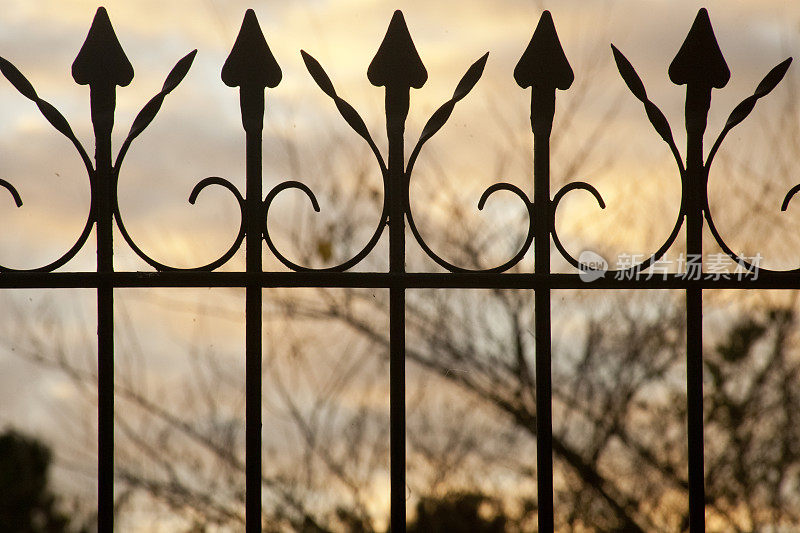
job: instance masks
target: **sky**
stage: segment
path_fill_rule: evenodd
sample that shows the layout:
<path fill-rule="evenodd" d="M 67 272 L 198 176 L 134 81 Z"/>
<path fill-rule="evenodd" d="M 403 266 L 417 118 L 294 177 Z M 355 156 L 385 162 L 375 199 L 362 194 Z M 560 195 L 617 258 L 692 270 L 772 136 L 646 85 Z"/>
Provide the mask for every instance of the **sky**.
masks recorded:
<path fill-rule="evenodd" d="M 174 62 L 196 47 L 199 53 L 186 80 L 166 101 L 154 124 L 133 146 L 120 177 L 120 206 L 134 240 L 158 258 L 177 266 L 196 265 L 224 250 L 237 230 L 235 203 L 224 191 L 209 189 L 194 208 L 185 203 L 192 186 L 205 176 L 222 175 L 243 189 L 243 134 L 238 116 L 238 94 L 220 82 L 219 71 L 236 36 L 245 8 L 253 7 L 284 76 L 280 86 L 267 92 L 264 190 L 284 179 L 301 179 L 313 187 L 324 182 L 322 154 L 337 142 L 336 154 L 361 147 L 361 140 L 344 130 L 331 101 L 316 87 L 304 67 L 298 50 L 304 49 L 321 62 L 340 93 L 361 112 L 378 143 L 385 150 L 382 116 L 382 90 L 369 85 L 365 71 L 381 40 L 394 9 L 401 8 L 430 77 L 423 89 L 413 91 L 406 144 L 415 138 L 428 116 L 448 98 L 465 69 L 487 50 L 491 54 L 482 80 L 420 159 L 415 187 L 436 190 L 438 167 L 456 184 L 470 213 L 483 188 L 501 178 L 530 188 L 529 94 L 515 85 L 511 75 L 544 7 L 552 11 L 562 44 L 577 76 L 573 90 L 559 95 L 560 111 L 581 100 L 562 152 L 554 154 L 554 175 L 569 164 L 575 150 L 601 123 L 604 134 L 596 143 L 596 151 L 615 154 L 613 168 L 575 177 L 596 184 L 610 205 L 602 224 L 618 226 L 630 209 L 623 200 L 632 185 L 628 176 L 659 174 L 673 177 L 643 191 L 669 198 L 675 211 L 680 188 L 664 148 L 646 124 L 640 104 L 627 93 L 615 71 L 608 43 L 613 41 L 635 66 L 652 96 L 671 120 L 677 140 L 681 144 L 683 89 L 670 84 L 665 70 L 685 36 L 699 7 L 707 7 L 733 76 L 726 90 L 716 92 L 708 132 L 718 131 L 732 106 L 749 94 L 768 69 L 797 50 L 800 43 L 800 5 L 790 1 L 638 1 L 618 0 L 426 2 L 356 1 L 122 1 L 105 3 L 117 35 L 136 71 L 132 85 L 119 89 L 114 143 L 118 147 L 140 107 L 157 92 Z M 0 265 L 33 267 L 57 256 L 80 233 L 88 204 L 88 184 L 74 149 L 45 122 L 34 105 L 0 82 L 0 174 L 18 188 L 26 205 L 18 210 L 7 200 L 0 207 L 6 232 L 1 237 Z M 15 64 L 44 98 L 63 111 L 90 154 L 92 149 L 87 87 L 74 85 L 69 72 L 98 4 L 84 1 L 6 1 L 0 23 L 0 55 Z M 118 268 L 144 268 L 123 246 L 117 253 Z M 570 213 L 600 215 L 577 193 Z M 92 269 L 94 260 L 90 250 L 77 258 L 72 268 Z M 507 174 L 496 176 L 498 151 L 508 152 Z M 635 235 L 628 247 L 647 247 L 645 236 Z M 656 234 L 669 229 L 671 221 L 654 221 Z M 308 175 L 296 176 L 295 156 Z M 564 233 L 583 227 L 566 220 Z M 616 230 L 620 245 L 632 236 Z M 296 155 L 286 149 L 287 143 L 299 146 Z M 611 118 L 605 113 L 619 99 Z"/>
<path fill-rule="evenodd" d="M 116 150 L 140 108 L 157 92 L 174 63 L 196 47 L 198 54 L 187 78 L 167 98 L 157 119 L 130 150 L 120 177 L 120 207 L 133 239 L 156 258 L 178 267 L 208 262 L 225 250 L 238 230 L 237 207 L 226 191 L 208 189 L 194 207 L 185 201 L 196 182 L 207 176 L 225 176 L 244 191 L 244 136 L 239 117 L 237 92 L 221 83 L 220 70 L 234 41 L 246 8 L 253 8 L 284 76 L 280 86 L 268 90 L 264 146 L 264 190 L 286 179 L 297 179 L 325 192 L 331 178 L 346 179 L 351 157 L 360 157 L 361 139 L 344 128 L 333 104 L 310 79 L 299 54 L 302 48 L 320 61 L 342 97 L 360 111 L 379 146 L 385 151 L 382 89 L 370 86 L 365 74 L 395 9 L 401 9 L 430 78 L 422 89 L 413 91 L 407 136 L 412 143 L 430 114 L 449 97 L 468 66 L 488 51 L 490 57 L 482 79 L 420 159 L 414 192 L 433 199 L 438 189 L 450 191 L 479 226 L 520 206 L 499 199 L 481 218 L 473 207 L 485 187 L 504 179 L 532 192 L 528 92 L 517 87 L 511 74 L 544 8 L 551 11 L 564 49 L 577 78 L 573 90 L 559 94 L 555 134 L 564 139 L 553 152 L 554 188 L 577 178 L 597 185 L 610 207 L 603 214 L 578 192 L 559 220 L 575 253 L 584 245 L 603 250 L 647 251 L 670 229 L 679 204 L 680 186 L 671 158 L 647 122 L 641 104 L 627 92 L 615 69 L 609 45 L 612 41 L 635 66 L 652 99 L 666 112 L 680 147 L 684 90 L 669 83 L 666 71 L 700 7 L 707 7 L 720 45 L 733 75 L 727 88 L 715 92 L 707 135 L 718 132 L 732 107 L 751 93 L 764 74 L 786 57 L 800 55 L 800 2 L 793 0 L 569 0 L 552 1 L 488 0 L 387 1 L 383 0 L 113 0 L 104 3 L 120 41 L 136 72 L 132 85 L 117 89 Z M 25 204 L 19 210 L 0 189 L 0 264 L 26 269 L 49 262 L 69 247 L 81 231 L 89 205 L 88 180 L 73 147 L 48 125 L 34 105 L 0 78 L 0 176 L 17 187 Z M 4 0 L 0 23 L 0 56 L 10 61 L 30 80 L 40 96 L 62 111 L 89 153 L 93 153 L 87 87 L 75 85 L 69 71 L 99 4 L 81 0 Z M 729 139 L 728 154 L 736 155 L 768 144 L 757 125 L 781 116 L 779 103 L 795 96 L 789 84 L 774 91 L 775 103 L 759 103 L 749 125 Z M 146 344 L 175 347 L 174 331 L 193 328 L 186 317 L 162 319 L 136 295 L 129 303 L 133 320 L 153 326 Z M 0 405 L 20 405 L 44 389 L 57 396 L 59 384 L 40 379 L 37 386 L 0 391 Z M 68 303 L 51 304 L 77 322 L 92 320 L 92 297 L 85 290 L 78 311 Z M 149 270 L 117 237 L 116 268 Z M 93 270 L 95 257 L 92 239 L 65 270 Z M 24 384 L 32 369 L 0 360 L 0 373 Z M 579 175 L 567 175 L 571 164 L 588 142 L 594 151 Z M 233 346 L 241 339 L 240 325 L 218 326 L 223 345 Z M 288 192 L 281 213 L 310 208 L 303 198 Z M 765 204 L 778 206 L 787 188 L 777 188 L 765 195 Z M 422 203 L 415 208 L 429 217 L 446 216 Z M 565 109 L 575 109 L 568 127 L 559 124 Z M 10 323 L 9 300 L 0 300 L 6 326 Z M 81 337 L 87 327 L 67 327 L 67 335 Z M 342 214 L 323 196 L 323 211 Z M 800 230 L 800 216 L 797 223 L 786 221 L 785 231 Z M 243 268 L 243 258 L 237 256 L 227 269 Z M 379 184 L 377 169 L 371 168 L 369 181 Z M 286 236 L 278 243 L 288 248 L 294 243 Z M 31 297 L 32 305 L 44 301 L 41 294 Z"/>

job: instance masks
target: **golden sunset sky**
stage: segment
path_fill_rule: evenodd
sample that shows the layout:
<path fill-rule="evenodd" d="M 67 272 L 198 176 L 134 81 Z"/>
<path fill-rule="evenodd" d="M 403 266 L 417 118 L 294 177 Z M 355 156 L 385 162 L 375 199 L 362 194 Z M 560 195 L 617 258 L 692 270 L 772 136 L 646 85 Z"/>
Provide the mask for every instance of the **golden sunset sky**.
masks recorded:
<path fill-rule="evenodd" d="M 438 0 L 111 0 L 104 2 L 118 38 L 136 72 L 132 84 L 118 90 L 113 149 L 117 150 L 138 111 L 159 89 L 177 60 L 195 48 L 199 51 L 187 78 L 167 97 L 157 119 L 132 146 L 120 174 L 119 198 L 122 215 L 135 241 L 156 259 L 183 268 L 203 264 L 224 252 L 238 230 L 238 209 L 228 192 L 211 186 L 192 207 L 186 200 L 197 181 L 208 176 L 224 176 L 244 192 L 244 138 L 238 106 L 238 92 L 222 84 L 219 73 L 235 39 L 246 9 L 253 8 L 284 77 L 278 88 L 267 90 L 264 138 L 264 192 L 285 179 L 303 181 L 320 193 L 323 215 L 336 211 L 324 193 L 331 179 L 341 179 L 343 191 L 364 142 L 344 125 L 331 100 L 314 84 L 301 59 L 301 48 L 320 61 L 340 94 L 359 111 L 384 154 L 383 89 L 371 86 L 365 75 L 395 9 L 401 9 L 430 78 L 422 89 L 413 91 L 406 135 L 411 147 L 430 114 L 449 97 L 465 70 L 487 51 L 491 53 L 482 78 L 420 158 L 414 183 L 421 195 L 446 182 L 457 203 L 480 227 L 491 226 L 493 218 L 524 212 L 516 202 L 495 197 L 482 215 L 474 207 L 484 188 L 498 181 L 511 181 L 532 195 L 530 93 L 516 86 L 512 73 L 544 9 L 550 10 L 576 79 L 572 89 L 558 95 L 554 134 L 552 194 L 570 180 L 588 181 L 599 189 L 609 207 L 603 213 L 585 193 L 572 192 L 557 221 L 566 244 L 575 255 L 586 247 L 606 253 L 652 252 L 671 230 L 680 201 L 680 183 L 672 158 L 617 72 L 609 45 L 612 41 L 636 68 L 650 96 L 667 115 L 682 151 L 684 88 L 671 84 L 666 71 L 701 7 L 706 7 L 733 77 L 727 87 L 714 93 L 705 144 L 708 148 L 736 103 L 750 95 L 765 73 L 788 56 L 800 56 L 800 3 L 796 0 Z M 70 247 L 81 232 L 89 207 L 89 182 L 75 149 L 47 123 L 34 105 L 0 77 L 0 177 L 16 186 L 25 204 L 19 209 L 0 188 L 0 265 L 31 269 L 53 260 Z M 31 82 L 40 96 L 62 111 L 88 152 L 93 153 L 88 87 L 75 85 L 69 71 L 100 3 L 82 0 L 3 0 L 0 15 L 0 56 L 13 63 Z M 800 173 L 779 176 L 773 189 L 750 183 L 732 192 L 726 188 L 727 170 L 738 161 L 769 161 L 774 142 L 765 131 L 787 116 L 785 102 L 799 97 L 795 64 L 784 81 L 727 140 L 724 152 L 732 163 L 712 173 L 712 207 L 727 200 L 762 202 L 777 215 L 784 193 L 800 179 Z M 16 387 L 0 386 L 0 428 L 7 424 L 46 428 L 47 412 L 35 406 L 23 417 L 19 410 L 37 398 L 68 396 L 60 381 L 45 377 L 11 359 L 0 357 L 0 374 Z M 151 299 L 168 302 L 157 312 L 143 302 L 152 296 L 119 290 L 117 304 L 144 335 L 144 351 L 186 349 L 173 336 L 201 328 L 185 315 L 166 316 L 173 293 L 154 291 Z M 66 337 L 77 342 L 94 327 L 93 291 L 69 291 L 64 301 L 80 292 L 79 313 L 63 301 L 49 302 L 52 313 L 67 318 Z M 220 351 L 241 352 L 242 323 L 218 320 L 205 332 Z M 115 235 L 115 265 L 118 270 L 151 270 Z M 91 238 L 79 255 L 62 270 L 95 270 L 94 242 Z M 306 198 L 288 191 L 276 213 L 312 213 Z M 775 235 L 763 235 L 762 245 L 784 233 L 800 235 L 800 217 L 789 210 Z M 19 318 L 8 312 L 9 295 L 0 298 L 0 325 L 10 330 Z M 737 225 L 723 225 L 737 247 L 754 241 L 736 237 Z M 569 170 L 588 144 L 592 149 L 576 175 Z M 430 217 L 445 216 L 421 201 L 414 209 Z M 237 296 L 217 302 L 240 313 Z M 243 268 L 241 252 L 225 269 Z M 156 360 L 148 372 L 172 372 Z M 554 254 L 553 269 L 571 272 Z M 374 164 L 369 178 L 379 187 L 380 177 Z M 271 261 L 265 247 L 265 268 L 283 268 Z M 385 265 L 386 248 L 373 251 Z M 285 236 L 280 243 L 289 250 L 294 243 Z"/>
<path fill-rule="evenodd" d="M 683 88 L 670 84 L 665 72 L 700 7 L 707 7 L 733 76 L 727 88 L 715 92 L 706 143 L 710 143 L 734 105 L 748 95 L 771 67 L 800 48 L 800 4 L 789 0 L 696 2 L 687 0 L 461 1 L 255 1 L 187 0 L 183 1 L 119 0 L 105 3 L 119 39 L 137 73 L 131 85 L 117 90 L 116 147 L 120 144 L 139 108 L 158 91 L 174 62 L 196 47 L 199 52 L 188 77 L 168 98 L 153 125 L 134 143 L 120 177 L 120 205 L 135 240 L 158 258 L 183 266 L 195 265 L 225 249 L 237 228 L 235 204 L 225 191 L 209 189 L 194 208 L 185 201 L 194 184 L 205 176 L 222 175 L 243 189 L 243 140 L 236 91 L 222 84 L 218 73 L 233 43 L 246 8 L 253 8 L 283 73 L 283 82 L 268 92 L 264 148 L 264 190 L 285 179 L 298 179 L 314 186 L 325 182 L 323 176 L 292 176 L 291 158 L 284 146 L 291 141 L 299 146 L 296 156 L 313 175 L 314 163 L 331 144 L 331 131 L 339 132 L 347 147 L 361 147 L 361 139 L 344 129 L 331 101 L 312 83 L 298 51 L 304 49 L 322 62 L 340 94 L 361 112 L 379 146 L 385 147 L 382 113 L 383 92 L 368 83 L 365 70 L 379 45 L 394 9 L 402 9 L 430 78 L 423 89 L 413 91 L 406 144 L 414 141 L 429 114 L 448 98 L 466 67 L 488 50 L 491 54 L 482 80 L 420 159 L 418 181 L 431 185 L 428 163 L 435 162 L 464 190 L 465 207 L 471 214 L 482 189 L 495 181 L 508 180 L 530 190 L 529 96 L 515 84 L 511 74 L 544 8 L 551 10 L 564 48 L 577 76 L 573 89 L 559 95 L 559 113 L 575 107 L 561 152 L 554 151 L 554 192 L 563 182 L 580 179 L 597 185 L 610 207 L 601 217 L 592 200 L 576 192 L 571 212 L 591 216 L 607 229 L 624 224 L 628 192 L 640 188 L 669 215 L 677 209 L 679 185 L 667 151 L 647 123 L 641 105 L 626 90 L 615 69 L 609 46 L 612 41 L 636 67 L 652 98 L 668 115 L 679 146 L 683 141 Z M 0 79 L 0 176 L 17 186 L 26 205 L 17 210 L 7 198 L 0 205 L 4 231 L 0 239 L 0 264 L 30 268 L 57 256 L 80 232 L 88 205 L 88 183 L 74 149 L 45 122 L 34 105 Z M 93 143 L 88 116 L 88 88 L 73 83 L 69 69 L 99 5 L 81 0 L 5 0 L 0 18 L 0 55 L 15 64 L 43 97 L 62 111 L 91 155 Z M 595 148 L 598 160 L 613 158 L 612 166 L 561 180 L 557 175 L 598 127 L 605 132 Z M 117 252 L 117 268 L 143 268 L 122 245 Z M 93 269 L 94 255 L 90 247 L 74 261 L 73 269 Z M 742 134 L 728 139 L 735 154 L 737 139 L 758 137 L 757 130 L 741 126 Z M 496 153 L 507 150 L 511 162 L 498 177 Z M 647 237 L 635 236 L 628 246 L 648 248 Z M 653 222 L 656 236 L 669 229 L 671 222 Z M 788 84 L 776 90 L 775 100 L 786 99 Z M 760 102 L 754 115 L 770 116 Z M 609 243 L 624 244 L 607 231 Z M 522 140 L 522 151 L 507 140 Z M 573 222 L 563 223 L 567 234 Z"/>

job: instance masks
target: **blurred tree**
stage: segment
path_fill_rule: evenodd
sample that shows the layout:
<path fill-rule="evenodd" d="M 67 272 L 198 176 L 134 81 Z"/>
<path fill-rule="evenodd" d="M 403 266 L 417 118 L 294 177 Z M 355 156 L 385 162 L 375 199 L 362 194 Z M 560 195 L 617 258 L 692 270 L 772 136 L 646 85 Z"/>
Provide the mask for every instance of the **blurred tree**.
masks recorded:
<path fill-rule="evenodd" d="M 564 531 L 679 531 L 685 529 L 687 513 L 684 322 L 682 297 L 668 293 L 613 294 L 554 294 L 553 413 L 557 528 Z M 407 296 L 408 450 L 410 530 L 531 531 L 536 523 L 536 420 L 531 291 L 411 291 Z M 382 531 L 386 508 L 375 503 L 377 493 L 385 494 L 388 457 L 386 386 L 388 332 L 385 290 L 265 290 L 264 407 L 273 416 L 265 422 L 264 442 L 263 525 L 266 532 Z M 794 340 L 795 305 L 742 305 L 706 338 L 706 477 L 709 531 L 750 531 L 800 527 L 800 361 Z M 186 531 L 241 529 L 244 519 L 242 365 L 220 360 L 215 353 L 192 352 L 185 380 L 155 394 L 137 370 L 135 342 L 118 352 L 116 456 L 118 516 L 144 508 L 157 518 L 163 510 L 183 521 Z M 305 219 L 293 209 L 285 233 L 299 263 L 319 266 L 340 261 L 358 249 L 380 197 L 361 152 L 352 153 L 336 138 L 331 150 L 320 150 L 326 189 L 316 192 L 322 204 L 335 206 L 327 219 Z M 456 200 L 466 185 L 441 181 L 428 199 L 440 215 L 416 220 L 433 245 L 462 266 L 485 267 L 514 246 L 514 228 L 527 227 L 526 217 L 476 233 Z M 89 406 L 95 401 L 95 367 L 68 351 L 54 329 L 33 327 L 42 317 L 30 317 L 7 303 L 9 320 L 0 340 L 18 355 L 58 368 L 75 381 Z M 555 185 L 583 172 L 599 142 L 597 136 L 579 136 L 583 144 L 562 144 L 570 156 L 563 174 L 552 178 Z M 241 306 L 227 309 L 221 299 L 212 314 L 241 321 Z M 427 265 L 421 256 L 410 253 L 409 263 Z M 291 177 L 308 175 L 296 162 Z M 498 169 L 504 169 L 507 153 L 498 153 Z M 90 342 L 84 349 L 90 362 L 94 352 Z M 527 150 L 528 136 L 514 149 Z M 292 154 L 301 142 L 288 140 Z"/>
<path fill-rule="evenodd" d="M 8 430 L 0 435 L 0 531 L 11 533 L 64 533 L 76 531 L 89 531 L 85 528 L 76 528 L 69 518 L 59 507 L 57 498 L 51 491 L 48 485 L 48 472 L 51 461 L 51 453 L 47 446 L 36 439 L 25 436 L 13 430 Z"/>
<path fill-rule="evenodd" d="M 453 493 L 439 499 L 428 497 L 422 499 L 417 503 L 415 518 L 408 526 L 407 533 L 502 533 L 506 532 L 507 518 L 503 515 L 502 504 L 478 493 Z"/>
<path fill-rule="evenodd" d="M 602 294 L 559 296 L 553 324 L 567 323 L 565 331 L 555 330 L 553 365 L 554 448 L 557 526 L 561 530 L 610 531 L 679 531 L 685 529 L 687 514 L 684 323 L 682 297 L 668 293 Z M 453 513 L 478 514 L 477 524 L 513 531 L 529 531 L 536 526 L 535 469 L 536 420 L 530 295 L 525 291 L 410 291 L 407 305 L 409 509 L 412 527 L 427 531 Z M 377 398 L 386 397 L 386 295 L 380 291 L 269 291 L 265 311 L 264 405 L 273 416 L 265 422 L 265 435 L 280 435 L 281 444 L 264 441 L 264 531 L 382 531 L 385 509 L 374 505 L 375 494 L 388 490 L 383 480 L 388 462 L 387 409 Z M 800 526 L 800 380 L 800 362 L 794 338 L 795 308 L 791 300 L 781 306 L 765 303 L 741 307 L 708 333 L 705 354 L 706 481 L 709 531 L 752 531 L 777 526 Z M 137 352 L 121 351 L 117 387 L 117 442 L 118 510 L 159 509 L 186 520 L 186 532 L 213 526 L 236 531 L 243 523 L 244 472 L 241 394 L 243 368 L 212 353 L 192 353 L 184 384 L 172 384 L 160 396 L 124 368 L 136 368 Z M 19 355 L 57 368 L 76 381 L 90 406 L 94 401 L 95 368 L 62 346 L 56 326 L 43 330 L 21 310 L 1 339 Z M 242 318 L 219 299 L 212 315 Z M 443 224 L 440 235 L 464 239 L 458 226 Z M 349 339 L 343 346 L 330 340 Z"/>

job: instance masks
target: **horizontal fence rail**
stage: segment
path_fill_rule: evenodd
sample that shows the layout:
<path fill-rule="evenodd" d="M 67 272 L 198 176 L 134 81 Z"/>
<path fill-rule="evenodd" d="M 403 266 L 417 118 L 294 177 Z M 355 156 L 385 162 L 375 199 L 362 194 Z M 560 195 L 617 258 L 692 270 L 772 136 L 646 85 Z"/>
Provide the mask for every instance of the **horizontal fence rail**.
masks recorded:
<path fill-rule="evenodd" d="M 428 245 L 417 228 L 409 195 L 412 170 L 424 146 L 447 122 L 456 105 L 470 93 L 482 76 L 489 54 L 479 57 L 456 84 L 453 95 L 431 115 L 408 156 L 404 152 L 406 119 L 409 111 L 411 90 L 423 87 L 428 75 L 400 11 L 394 13 L 385 36 L 366 72 L 370 84 L 384 88 L 388 152 L 385 158 L 356 109 L 337 94 L 334 84 L 320 63 L 305 51 L 300 52 L 310 75 L 352 129 L 370 148 L 383 180 L 383 205 L 376 227 L 364 247 L 344 263 L 316 270 L 293 262 L 276 246 L 267 219 L 274 199 L 288 188 L 303 191 L 314 210 L 320 211 L 314 192 L 301 181 L 287 181 L 262 192 L 262 137 L 268 89 L 277 87 L 283 76 L 251 9 L 246 12 L 241 29 L 221 72 L 222 82 L 238 90 L 246 150 L 246 187 L 244 193 L 223 177 L 207 177 L 196 184 L 188 199 L 192 204 L 207 186 L 223 187 L 236 199 L 241 222 L 229 248 L 215 260 L 195 268 L 179 269 L 155 260 L 133 240 L 123 221 L 117 192 L 121 165 L 132 143 L 151 124 L 168 95 L 176 89 L 191 68 L 196 50 L 181 58 L 165 79 L 162 89 L 141 109 L 115 156 L 111 146 L 117 88 L 129 85 L 134 77 L 133 68 L 116 37 L 106 10 L 100 7 L 71 70 L 76 83 L 89 86 L 95 151 L 93 159 L 75 136 L 69 123 L 55 107 L 41 98 L 26 77 L 9 61 L 0 57 L 0 71 L 18 91 L 37 106 L 47 121 L 73 144 L 86 169 L 91 187 L 90 211 L 75 243 L 56 261 L 27 271 L 0 266 L 0 289 L 96 288 L 98 320 L 98 528 L 102 533 L 113 530 L 114 454 L 114 291 L 121 288 L 189 287 L 240 287 L 246 291 L 246 531 L 261 531 L 261 409 L 262 289 L 279 287 L 352 287 L 389 289 L 391 531 L 406 531 L 405 400 L 405 295 L 409 289 L 527 289 L 535 292 L 538 531 L 554 531 L 551 400 L 551 291 L 558 289 L 675 289 L 685 291 L 690 530 L 696 533 L 705 529 L 702 333 L 704 289 L 800 289 L 800 268 L 782 272 L 761 268 L 757 260 L 734 253 L 715 225 L 707 195 L 709 169 L 727 134 L 750 114 L 758 100 L 770 93 L 787 73 L 791 59 L 778 63 L 733 111 L 705 156 L 704 139 L 712 92 L 725 86 L 731 77 L 705 9 L 701 9 L 668 71 L 671 82 L 686 86 L 685 122 L 686 136 L 685 159 L 675 142 L 667 118 L 649 98 L 642 80 L 622 52 L 612 45 L 612 55 L 624 83 L 644 108 L 647 118 L 674 157 L 682 185 L 680 211 L 669 235 L 653 254 L 616 271 L 583 257 L 573 258 L 559 238 L 554 218 L 565 194 L 580 189 L 592 195 L 602 209 L 606 205 L 599 191 L 587 182 L 572 182 L 550 195 L 550 136 L 554 121 L 557 91 L 567 91 L 575 79 L 549 12 L 544 12 L 513 73 L 516 83 L 531 94 L 530 114 L 534 145 L 533 197 L 512 183 L 498 183 L 488 187 L 478 201 L 478 210 L 499 190 L 515 195 L 528 212 L 527 236 L 514 255 L 492 269 L 470 270 L 447 261 Z M 737 266 L 738 273 L 722 275 L 704 270 L 702 233 L 704 224 L 725 256 Z M 150 272 L 117 272 L 113 266 L 114 227 L 131 250 L 155 270 Z M 686 226 L 686 273 L 653 273 Z M 406 229 L 427 256 L 445 272 L 406 272 Z M 95 231 L 97 243 L 96 272 L 62 272 Z M 388 231 L 389 272 L 349 272 L 366 259 Z M 551 245 L 577 272 L 551 273 Z M 243 246 L 246 266 L 242 272 L 218 272 Z M 286 270 L 263 272 L 263 243 Z M 508 273 L 522 262 L 533 246 L 534 274 Z M 0 186 L 18 208 L 24 201 L 12 183 L 0 178 Z M 783 211 L 799 189 L 799 184 L 786 193 Z"/>
<path fill-rule="evenodd" d="M 764 274 L 735 278 L 720 278 L 715 274 L 704 274 L 700 279 L 688 279 L 682 274 L 668 274 L 650 279 L 626 279 L 602 278 L 588 282 L 578 274 L 553 273 L 548 275 L 533 273 L 505 273 L 501 274 L 480 272 L 432 273 L 346 272 L 265 272 L 252 274 L 244 272 L 116 272 L 104 274 L 94 272 L 12 273 L 0 275 L 0 288 L 38 289 L 53 288 L 96 288 L 104 281 L 118 288 L 177 287 L 191 288 L 202 287 L 244 287 L 250 281 L 264 288 L 308 287 L 353 288 L 381 288 L 404 287 L 411 289 L 496 289 L 500 288 L 517 289 L 690 289 L 791 289 L 800 287 L 800 274 L 791 272 Z"/>

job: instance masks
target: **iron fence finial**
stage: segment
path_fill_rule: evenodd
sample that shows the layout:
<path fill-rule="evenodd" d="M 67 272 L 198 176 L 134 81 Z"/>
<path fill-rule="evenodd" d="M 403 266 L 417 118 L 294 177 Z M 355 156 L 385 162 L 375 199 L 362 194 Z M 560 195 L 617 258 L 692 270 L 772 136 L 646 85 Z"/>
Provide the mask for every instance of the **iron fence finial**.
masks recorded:
<path fill-rule="evenodd" d="M 574 80 L 574 74 L 562 47 L 554 25 L 553 18 L 549 11 L 544 11 L 541 16 L 533 35 L 527 47 L 523 53 L 514 70 L 514 79 L 521 88 L 527 88 L 533 85 L 563 90 L 569 89 Z"/>
<path fill-rule="evenodd" d="M 718 88 L 723 88 L 728 82 L 730 78 L 730 71 L 720 49 L 713 30 L 707 10 L 703 7 L 698 13 L 688 34 L 681 47 L 669 67 L 668 72 L 671 81 L 677 85 L 693 84 Z"/>
<path fill-rule="evenodd" d="M 377 52 L 368 68 L 367 75 L 370 82 L 375 86 L 410 87 L 418 89 L 422 87 L 427 80 L 427 71 L 416 49 L 401 10 L 396 10 L 391 20 L 385 36 Z"/>
<path fill-rule="evenodd" d="M 123 87 L 129 85 L 134 76 L 134 70 L 119 42 L 105 8 L 99 7 L 96 13 L 85 41 L 72 65 L 72 74 L 74 81 L 80 85 L 109 83 Z"/>
<path fill-rule="evenodd" d="M 240 30 L 232 49 L 221 70 L 221 79 L 228 87 L 240 87 L 240 108 L 243 126 L 248 133 L 252 131 L 261 131 L 263 127 L 265 88 L 275 88 L 282 80 L 282 72 L 265 39 L 254 11 L 247 9 Z"/>
<path fill-rule="evenodd" d="M 228 87 L 242 87 L 248 85 L 273 88 L 277 87 L 282 78 L 282 72 L 265 39 L 253 9 L 247 9 L 239 33 L 230 53 L 223 66 L 221 73 L 222 80 Z"/>
<path fill-rule="evenodd" d="M 531 39 L 514 70 L 514 79 L 522 89 L 532 87 L 531 100 L 531 124 L 535 135 L 550 136 L 555 110 L 555 89 L 565 90 L 569 88 L 574 80 L 574 74 L 559 40 L 550 11 L 544 11 L 541 16 Z"/>

